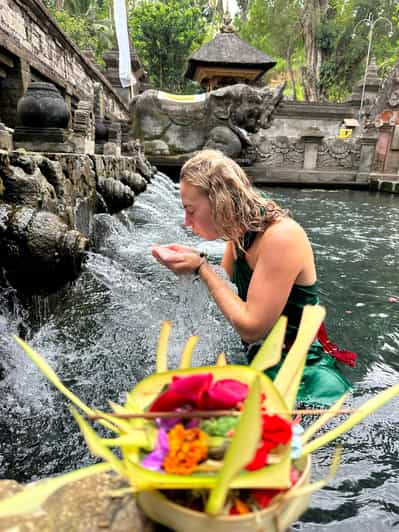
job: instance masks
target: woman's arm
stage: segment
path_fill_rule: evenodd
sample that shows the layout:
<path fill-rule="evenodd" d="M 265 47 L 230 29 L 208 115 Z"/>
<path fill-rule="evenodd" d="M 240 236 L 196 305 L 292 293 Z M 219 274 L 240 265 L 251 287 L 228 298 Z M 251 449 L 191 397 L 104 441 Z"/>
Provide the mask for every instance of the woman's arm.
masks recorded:
<path fill-rule="evenodd" d="M 221 265 L 226 272 L 229 278 L 231 279 L 233 274 L 233 263 L 235 256 L 234 244 L 231 240 L 226 243 L 225 251 L 221 262 Z"/>
<path fill-rule="evenodd" d="M 314 270 L 312 250 L 303 229 L 294 222 L 287 223 L 281 222 L 270 227 L 262 237 L 247 295 L 247 301 L 242 301 L 215 273 L 210 265 L 204 264 L 200 270 L 201 277 L 206 284 L 210 293 L 221 310 L 237 331 L 242 339 L 250 343 L 260 340 L 269 332 L 283 311 L 293 285 L 304 269 Z"/>
<path fill-rule="evenodd" d="M 293 285 L 305 269 L 310 270 L 313 266 L 313 257 L 311 248 L 305 233 L 301 227 L 291 220 L 283 220 L 270 226 L 261 238 L 256 258 L 252 277 L 245 302 L 219 277 L 210 264 L 206 262 L 201 265 L 199 273 L 208 288 L 209 292 L 224 315 L 234 327 L 243 340 L 251 343 L 263 338 L 272 327 L 282 313 Z M 171 258 L 162 263 L 177 274 L 186 273 L 191 273 L 198 268 L 202 260 L 195 252 L 177 252 Z M 232 247 L 227 250 L 227 267 L 232 266 L 231 255 L 235 251 Z M 224 256 L 222 263 L 226 260 Z"/>

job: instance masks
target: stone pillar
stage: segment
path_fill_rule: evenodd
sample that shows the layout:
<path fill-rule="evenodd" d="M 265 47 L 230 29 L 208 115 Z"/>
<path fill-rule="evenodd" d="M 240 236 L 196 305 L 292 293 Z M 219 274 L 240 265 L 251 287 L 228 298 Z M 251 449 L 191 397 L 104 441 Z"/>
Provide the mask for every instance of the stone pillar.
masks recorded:
<path fill-rule="evenodd" d="M 105 143 L 103 149 L 103 155 L 111 155 L 117 157 L 121 157 L 121 124 L 117 122 L 114 122 L 109 125 L 108 132 L 108 142 Z"/>
<path fill-rule="evenodd" d="M 129 102 L 130 98 L 129 92 L 129 88 L 122 88 L 119 77 L 119 54 L 118 50 L 111 50 L 103 54 L 103 59 L 106 65 L 104 72 L 105 77 L 109 80 L 111 84 L 116 91 L 125 101 Z"/>
<path fill-rule="evenodd" d="M 80 100 L 74 114 L 73 125 L 73 141 L 76 153 L 94 154 L 95 150 L 94 135 L 94 123 L 93 102 L 86 100 Z"/>
<path fill-rule="evenodd" d="M 105 118 L 105 110 L 104 91 L 103 87 L 101 83 L 94 83 L 94 104 L 95 126 L 95 153 L 99 154 L 103 153 L 104 144 L 108 141 L 108 124 Z"/>
<path fill-rule="evenodd" d="M 304 158 L 304 164 L 303 168 L 309 170 L 314 170 L 317 166 L 318 149 L 324 136 L 321 131 L 317 128 L 310 128 L 305 131 L 301 138 L 304 142 L 305 147 Z"/>
<path fill-rule="evenodd" d="M 377 140 L 378 135 L 375 129 L 367 130 L 364 135 L 360 137 L 359 141 L 361 145 L 360 154 L 359 169 L 359 173 L 370 173 L 373 165 Z"/>

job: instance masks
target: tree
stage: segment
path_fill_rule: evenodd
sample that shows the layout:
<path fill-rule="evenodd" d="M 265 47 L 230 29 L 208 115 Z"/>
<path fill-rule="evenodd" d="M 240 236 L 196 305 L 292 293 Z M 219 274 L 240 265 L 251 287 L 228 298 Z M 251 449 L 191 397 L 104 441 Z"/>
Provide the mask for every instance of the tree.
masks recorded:
<path fill-rule="evenodd" d="M 305 98 L 312 102 L 326 99 L 341 101 L 350 93 L 355 83 L 362 79 L 365 69 L 365 62 L 367 54 L 369 28 L 364 24 L 359 24 L 356 31 L 356 37 L 351 36 L 357 24 L 371 13 L 374 20 L 380 16 L 385 17 L 393 23 L 393 36 L 389 35 L 389 24 L 382 21 L 375 25 L 372 43 L 372 53 L 381 69 L 381 74 L 389 72 L 397 61 L 399 40 L 399 6 L 397 0 L 293 0 L 289 3 L 278 0 L 250 0 L 248 10 L 239 16 L 240 34 L 254 46 L 271 55 L 279 61 L 273 72 L 279 67 L 285 70 L 293 88 L 293 96 L 295 97 L 295 84 L 300 70 Z M 243 10 L 247 1 L 240 0 L 240 5 Z"/>
<path fill-rule="evenodd" d="M 302 12 L 302 2 L 298 0 L 287 2 L 283 0 L 253 0 L 250 4 L 248 11 L 237 20 L 240 35 L 249 43 L 265 53 L 272 56 L 279 61 L 273 72 L 276 73 L 279 68 L 287 71 L 290 80 L 293 98 L 297 100 L 297 84 L 294 65 L 295 57 L 299 56 L 302 49 L 300 17 Z"/>
<path fill-rule="evenodd" d="M 59 9 L 60 4 L 60 0 L 46 0 L 46 4 L 61 27 L 81 50 L 92 49 L 98 63 L 103 64 L 102 54 L 107 51 L 115 47 L 116 43 L 114 28 L 111 12 L 112 0 L 62 0 L 62 9 Z"/>
<path fill-rule="evenodd" d="M 326 15 L 328 4 L 328 0 L 304 0 L 302 16 L 303 26 L 303 38 L 305 53 L 305 64 L 302 70 L 304 88 L 306 101 L 318 102 L 320 98 L 320 73 L 323 53 L 320 44 L 319 36 L 321 21 Z"/>
<path fill-rule="evenodd" d="M 150 78 L 156 87 L 179 93 L 186 92 L 190 84 L 183 76 L 186 61 L 193 50 L 202 44 L 205 33 L 207 22 L 200 5 L 193 4 L 190 0 L 142 0 L 129 12 L 129 23 L 134 45 L 141 59 L 149 73 Z"/>
<path fill-rule="evenodd" d="M 371 14 L 373 20 L 383 17 L 374 27 L 371 52 L 380 67 L 380 75 L 386 75 L 397 61 L 397 50 L 399 42 L 398 5 L 392 0 L 329 0 L 333 13 L 322 22 L 319 29 L 319 46 L 322 50 L 323 56 L 320 72 L 320 93 L 325 96 L 336 101 L 341 101 L 350 93 L 355 83 L 362 79 L 366 68 L 365 61 L 367 56 L 369 27 L 363 21 Z M 392 21 L 392 35 L 390 35 L 390 25 L 385 19 Z"/>

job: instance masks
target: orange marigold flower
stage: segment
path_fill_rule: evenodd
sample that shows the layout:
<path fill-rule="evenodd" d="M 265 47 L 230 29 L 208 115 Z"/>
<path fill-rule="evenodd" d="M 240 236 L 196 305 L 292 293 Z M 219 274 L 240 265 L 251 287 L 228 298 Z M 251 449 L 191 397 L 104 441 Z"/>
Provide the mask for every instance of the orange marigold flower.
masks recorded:
<path fill-rule="evenodd" d="M 207 434 L 197 428 L 185 429 L 183 425 L 179 422 L 168 434 L 169 453 L 165 456 L 163 463 L 164 470 L 168 473 L 189 475 L 195 470 L 198 463 L 204 460 L 207 456 Z"/>
<path fill-rule="evenodd" d="M 248 505 L 238 498 L 235 498 L 231 509 L 230 510 L 230 515 L 240 515 L 247 514 L 251 512 L 251 510 Z"/>

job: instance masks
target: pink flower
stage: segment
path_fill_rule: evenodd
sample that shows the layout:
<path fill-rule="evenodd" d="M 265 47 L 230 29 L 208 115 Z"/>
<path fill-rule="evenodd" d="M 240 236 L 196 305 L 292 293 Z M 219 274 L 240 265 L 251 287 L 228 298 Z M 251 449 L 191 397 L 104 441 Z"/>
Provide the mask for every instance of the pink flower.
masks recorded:
<path fill-rule="evenodd" d="M 150 407 L 150 411 L 158 412 L 165 411 L 172 411 L 180 407 L 187 406 L 198 407 L 201 401 L 204 392 L 208 390 L 211 384 L 213 377 L 211 373 L 203 373 L 205 374 L 192 375 L 185 377 L 178 377 L 174 376 L 167 390 L 159 395 L 154 401 Z"/>
<path fill-rule="evenodd" d="M 218 409 L 230 409 L 235 407 L 244 401 L 248 393 L 248 386 L 245 384 L 233 379 L 223 379 L 218 381 L 217 381 L 203 394 L 200 408 L 205 410 Z"/>
<path fill-rule="evenodd" d="M 151 470 L 156 471 L 163 471 L 162 465 L 165 457 L 168 453 L 169 449 L 168 439 L 166 429 L 160 428 L 158 433 L 158 437 L 157 444 L 154 450 L 151 452 L 141 461 L 141 465 Z"/>
<path fill-rule="evenodd" d="M 184 377 L 174 377 L 168 388 L 155 399 L 150 408 L 151 412 L 172 411 L 185 407 L 208 410 L 223 409 L 230 409 L 241 405 L 248 393 L 248 386 L 245 384 L 233 379 L 222 379 L 212 384 L 213 377 L 211 373 L 205 373 Z"/>

